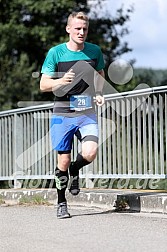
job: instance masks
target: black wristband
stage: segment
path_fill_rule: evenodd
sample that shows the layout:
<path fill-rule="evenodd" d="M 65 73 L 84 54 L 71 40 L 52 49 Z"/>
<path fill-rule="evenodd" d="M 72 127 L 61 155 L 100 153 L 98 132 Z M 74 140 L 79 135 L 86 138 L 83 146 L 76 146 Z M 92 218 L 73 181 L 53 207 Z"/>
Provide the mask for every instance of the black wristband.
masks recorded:
<path fill-rule="evenodd" d="M 97 91 L 95 92 L 97 97 L 99 94 L 100 96 L 104 96 L 103 95 L 101 91 Z"/>

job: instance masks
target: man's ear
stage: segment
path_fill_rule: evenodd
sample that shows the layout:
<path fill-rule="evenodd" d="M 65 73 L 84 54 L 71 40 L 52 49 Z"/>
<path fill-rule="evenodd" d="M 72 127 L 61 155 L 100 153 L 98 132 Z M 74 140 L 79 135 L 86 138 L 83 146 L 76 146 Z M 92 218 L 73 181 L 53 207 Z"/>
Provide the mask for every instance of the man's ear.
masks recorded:
<path fill-rule="evenodd" d="M 66 32 L 69 33 L 70 33 L 70 26 L 68 24 L 66 27 Z"/>

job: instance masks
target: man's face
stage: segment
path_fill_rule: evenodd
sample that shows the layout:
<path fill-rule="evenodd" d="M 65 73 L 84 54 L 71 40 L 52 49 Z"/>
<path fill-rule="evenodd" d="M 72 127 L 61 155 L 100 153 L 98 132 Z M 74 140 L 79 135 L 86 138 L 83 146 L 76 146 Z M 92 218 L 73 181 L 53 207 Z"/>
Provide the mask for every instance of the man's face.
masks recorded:
<path fill-rule="evenodd" d="M 73 18 L 70 23 L 68 26 L 67 24 L 66 31 L 69 33 L 70 39 L 71 40 L 77 44 L 83 44 L 86 39 L 88 31 L 88 23 L 85 21 L 81 19 L 75 18 Z"/>

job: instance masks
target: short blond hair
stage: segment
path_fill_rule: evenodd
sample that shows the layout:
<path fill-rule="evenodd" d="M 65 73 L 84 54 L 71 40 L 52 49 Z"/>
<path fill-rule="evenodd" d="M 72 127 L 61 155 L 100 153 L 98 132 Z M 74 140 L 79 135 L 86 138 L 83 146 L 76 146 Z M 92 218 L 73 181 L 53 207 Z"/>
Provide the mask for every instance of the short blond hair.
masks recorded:
<path fill-rule="evenodd" d="M 69 16 L 67 20 L 67 25 L 69 25 L 72 19 L 75 18 L 81 19 L 85 21 L 89 24 L 89 19 L 87 15 L 85 14 L 87 13 L 81 12 L 72 12 Z"/>

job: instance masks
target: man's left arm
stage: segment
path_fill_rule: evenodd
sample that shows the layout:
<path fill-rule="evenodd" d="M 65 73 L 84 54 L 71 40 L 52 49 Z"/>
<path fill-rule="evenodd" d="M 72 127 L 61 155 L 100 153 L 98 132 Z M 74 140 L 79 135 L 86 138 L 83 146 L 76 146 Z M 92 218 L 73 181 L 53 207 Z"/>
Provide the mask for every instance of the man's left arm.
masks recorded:
<path fill-rule="evenodd" d="M 103 89 L 105 78 L 104 70 L 103 69 L 97 72 L 95 72 L 95 77 L 94 75 L 95 81 L 95 92 L 96 96 L 95 97 L 95 101 L 98 106 L 102 106 L 104 104 L 105 100 L 103 96 Z"/>

